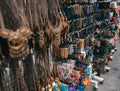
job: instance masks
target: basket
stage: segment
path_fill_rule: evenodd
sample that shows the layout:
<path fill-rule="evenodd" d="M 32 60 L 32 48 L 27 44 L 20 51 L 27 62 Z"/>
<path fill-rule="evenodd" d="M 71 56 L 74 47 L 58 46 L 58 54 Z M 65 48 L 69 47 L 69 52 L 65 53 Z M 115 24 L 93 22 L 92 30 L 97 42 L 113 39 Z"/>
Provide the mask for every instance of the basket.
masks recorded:
<path fill-rule="evenodd" d="M 77 48 L 79 49 L 83 49 L 84 47 L 84 39 L 78 39 Z"/>
<path fill-rule="evenodd" d="M 68 56 L 68 48 L 60 48 L 60 57 L 63 58 L 67 58 Z"/>

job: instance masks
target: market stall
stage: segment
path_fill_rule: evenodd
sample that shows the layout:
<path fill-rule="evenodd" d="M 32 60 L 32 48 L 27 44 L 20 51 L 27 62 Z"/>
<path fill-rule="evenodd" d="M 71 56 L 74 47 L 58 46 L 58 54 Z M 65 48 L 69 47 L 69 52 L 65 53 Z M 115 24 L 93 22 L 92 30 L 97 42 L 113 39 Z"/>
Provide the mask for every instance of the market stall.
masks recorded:
<path fill-rule="evenodd" d="M 0 3 L 0 78 L 3 80 L 0 80 L 0 87 L 1 85 L 0 91 L 77 91 L 83 91 L 89 87 L 93 86 L 94 91 L 98 89 L 100 85 L 104 84 L 105 79 L 100 76 L 108 72 L 109 72 L 111 68 L 108 64 L 112 63 L 114 55 L 117 50 L 116 42 L 119 38 L 119 19 L 118 14 L 119 16 L 119 10 L 117 1 L 109 0 L 19 0 L 1 0 Z"/>

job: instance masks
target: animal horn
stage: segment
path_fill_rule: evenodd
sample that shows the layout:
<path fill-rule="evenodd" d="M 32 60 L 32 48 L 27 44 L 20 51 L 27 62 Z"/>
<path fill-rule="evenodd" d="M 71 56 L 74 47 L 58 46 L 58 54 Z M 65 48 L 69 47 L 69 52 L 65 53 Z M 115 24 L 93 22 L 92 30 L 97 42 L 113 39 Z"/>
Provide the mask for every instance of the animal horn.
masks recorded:
<path fill-rule="evenodd" d="M 20 27 L 22 28 L 18 29 L 19 34 L 20 33 L 24 36 L 29 37 L 32 33 L 29 28 L 25 27 Z"/>
<path fill-rule="evenodd" d="M 8 38 L 9 36 L 9 31 L 6 29 L 2 29 L 0 32 L 0 36 L 4 38 Z"/>

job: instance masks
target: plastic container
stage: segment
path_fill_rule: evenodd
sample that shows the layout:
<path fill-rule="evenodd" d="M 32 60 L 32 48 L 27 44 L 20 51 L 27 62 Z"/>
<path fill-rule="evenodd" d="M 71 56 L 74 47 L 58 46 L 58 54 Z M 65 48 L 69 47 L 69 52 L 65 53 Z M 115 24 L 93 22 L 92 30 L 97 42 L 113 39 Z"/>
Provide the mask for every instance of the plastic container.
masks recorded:
<path fill-rule="evenodd" d="M 70 91 L 76 91 L 75 88 L 71 87 L 67 90 Z"/>
<path fill-rule="evenodd" d="M 60 87 L 60 91 L 68 91 L 68 85 L 67 85 L 63 83 L 62 83 L 58 86 Z"/>
<path fill-rule="evenodd" d="M 80 85 L 79 86 L 78 85 L 76 89 L 78 90 L 76 91 L 84 91 L 85 86 L 84 85 Z"/>

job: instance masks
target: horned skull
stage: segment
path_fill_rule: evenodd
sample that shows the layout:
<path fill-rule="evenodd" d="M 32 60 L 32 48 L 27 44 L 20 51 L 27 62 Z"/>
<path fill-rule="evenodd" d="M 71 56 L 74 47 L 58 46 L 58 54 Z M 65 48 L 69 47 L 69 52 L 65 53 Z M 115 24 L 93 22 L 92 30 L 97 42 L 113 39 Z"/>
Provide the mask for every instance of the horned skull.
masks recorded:
<path fill-rule="evenodd" d="M 57 16 L 57 21 L 59 21 L 58 25 L 57 26 L 53 26 L 49 23 L 51 22 L 48 22 L 48 26 L 45 31 L 47 34 L 49 38 L 50 40 L 51 38 L 51 44 L 54 46 L 59 47 L 59 46 L 61 43 L 61 33 L 65 28 L 66 33 L 70 32 L 69 31 L 69 24 L 65 21 L 65 17 L 63 16 L 57 15 L 56 18 Z"/>
<path fill-rule="evenodd" d="M 30 37 L 32 33 L 31 32 L 29 28 L 25 27 L 20 27 L 22 28 L 17 29 L 17 31 L 15 31 L 7 29 L 2 29 L 0 32 L 0 36 L 6 39 L 7 39 L 8 44 L 9 48 L 10 57 L 13 58 L 23 58 L 27 56 L 28 56 L 29 52 L 28 40 Z"/>

